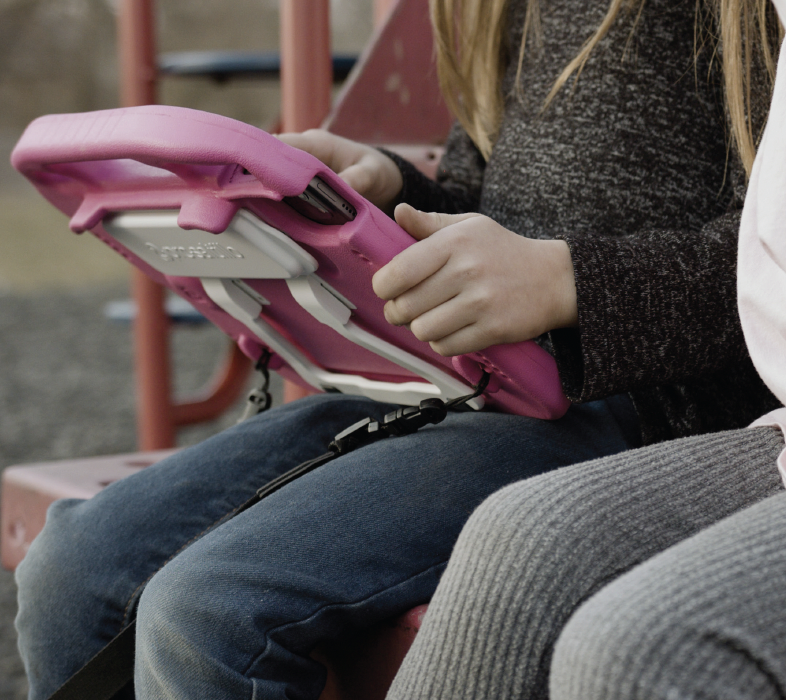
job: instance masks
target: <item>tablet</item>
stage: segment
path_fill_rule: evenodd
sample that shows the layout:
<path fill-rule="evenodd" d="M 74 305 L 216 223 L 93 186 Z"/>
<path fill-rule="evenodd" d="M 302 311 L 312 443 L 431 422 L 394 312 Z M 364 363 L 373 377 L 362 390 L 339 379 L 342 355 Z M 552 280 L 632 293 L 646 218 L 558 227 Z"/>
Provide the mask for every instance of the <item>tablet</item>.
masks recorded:
<path fill-rule="evenodd" d="M 384 302 L 372 293 L 371 276 L 414 240 L 390 218 L 350 188 L 320 161 L 249 125 L 216 115 L 178 107 L 147 106 L 41 117 L 30 124 L 12 153 L 12 163 L 52 204 L 70 217 L 70 229 L 76 233 L 89 231 L 159 283 L 178 293 L 232 338 L 253 361 L 268 349 L 273 355 L 269 366 L 291 380 L 320 391 L 338 391 L 411 406 L 433 396 L 447 400 L 469 393 L 484 369 L 492 375 L 486 392 L 471 402 L 472 409 L 488 408 L 546 419 L 558 418 L 568 409 L 553 357 L 532 341 L 497 346 L 452 358 L 442 357 L 404 328 L 389 325 L 383 317 Z"/>

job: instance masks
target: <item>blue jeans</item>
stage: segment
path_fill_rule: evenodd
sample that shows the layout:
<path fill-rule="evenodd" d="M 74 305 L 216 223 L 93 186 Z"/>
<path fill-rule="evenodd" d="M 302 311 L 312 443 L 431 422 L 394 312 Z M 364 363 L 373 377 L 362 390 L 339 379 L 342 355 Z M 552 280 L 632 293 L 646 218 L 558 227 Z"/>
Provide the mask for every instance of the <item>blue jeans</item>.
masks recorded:
<path fill-rule="evenodd" d="M 425 428 L 412 436 L 384 440 L 327 463 L 232 519 L 226 517 L 267 481 L 321 452 L 336 433 L 369 414 L 379 418 L 393 407 L 357 397 L 323 394 L 274 409 L 112 485 L 90 500 L 61 500 L 50 507 L 45 528 L 18 569 L 20 650 L 29 676 L 31 700 L 45 699 L 137 615 L 134 691 L 136 699 L 316 699 L 325 683 L 325 669 L 308 655 L 316 644 L 374 624 L 430 600 L 460 530 L 473 510 L 492 492 L 512 482 L 565 465 L 625 450 L 638 444 L 638 420 L 627 396 L 572 407 L 562 419 L 551 422 L 493 413 L 451 413 L 442 424 Z"/>

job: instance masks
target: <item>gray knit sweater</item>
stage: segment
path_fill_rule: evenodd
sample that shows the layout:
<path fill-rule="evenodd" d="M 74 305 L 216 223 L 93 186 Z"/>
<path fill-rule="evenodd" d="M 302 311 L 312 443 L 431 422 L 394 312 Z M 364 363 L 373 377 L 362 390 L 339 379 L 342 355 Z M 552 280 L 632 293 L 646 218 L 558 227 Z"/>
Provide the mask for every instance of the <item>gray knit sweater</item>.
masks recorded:
<path fill-rule="evenodd" d="M 636 31 L 631 35 L 633 17 L 622 17 L 594 52 L 577 82 L 564 88 L 545 113 L 540 109 L 554 81 L 604 16 L 607 3 L 584 0 L 541 0 L 544 42 L 525 61 L 522 78 L 523 98 L 512 93 L 526 0 L 511 0 L 510 61 L 505 80 L 507 99 L 499 138 L 487 164 L 459 126 L 452 130 L 436 184 L 426 179 L 406 162 L 398 160 L 404 176 L 403 200 L 420 209 L 451 212 L 480 211 L 516 233 L 534 238 L 564 238 L 571 249 L 578 295 L 579 328 L 552 331 L 549 339 L 566 393 L 572 401 L 585 401 L 629 391 L 639 414 L 644 443 L 745 425 L 779 404 L 757 376 L 746 351 L 736 308 L 735 277 L 736 246 L 745 180 L 741 165 L 729 144 L 718 59 L 711 64 L 712 46 L 702 49 L 694 60 L 695 0 L 647 0 Z M 770 103 L 765 88 L 753 95 L 757 106 Z"/>

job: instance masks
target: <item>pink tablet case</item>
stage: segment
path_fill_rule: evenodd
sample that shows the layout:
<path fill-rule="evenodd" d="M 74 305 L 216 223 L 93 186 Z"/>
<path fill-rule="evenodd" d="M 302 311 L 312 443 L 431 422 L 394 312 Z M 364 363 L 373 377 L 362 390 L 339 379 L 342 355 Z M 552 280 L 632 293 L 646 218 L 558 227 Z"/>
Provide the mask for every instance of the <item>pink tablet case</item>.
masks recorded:
<path fill-rule="evenodd" d="M 486 392 L 474 405 L 542 418 L 558 418 L 568 409 L 553 358 L 533 342 L 504 345 L 453 358 L 442 358 L 404 328 L 389 325 L 383 318 L 383 302 L 372 293 L 370 279 L 374 272 L 414 241 L 395 222 L 360 196 L 316 158 L 288 146 L 263 131 L 225 117 L 182 108 L 153 106 L 41 117 L 29 125 L 12 154 L 12 163 L 53 205 L 71 217 L 70 228 L 77 233 L 89 230 L 151 277 L 191 302 L 200 312 L 238 342 L 245 354 L 256 360 L 266 346 L 274 353 L 270 367 L 300 384 L 407 404 L 432 396 L 451 398 L 468 393 L 484 368 L 493 375 Z M 309 221 L 280 200 L 302 193 L 316 175 L 358 210 L 355 220 L 340 226 L 327 226 Z"/>

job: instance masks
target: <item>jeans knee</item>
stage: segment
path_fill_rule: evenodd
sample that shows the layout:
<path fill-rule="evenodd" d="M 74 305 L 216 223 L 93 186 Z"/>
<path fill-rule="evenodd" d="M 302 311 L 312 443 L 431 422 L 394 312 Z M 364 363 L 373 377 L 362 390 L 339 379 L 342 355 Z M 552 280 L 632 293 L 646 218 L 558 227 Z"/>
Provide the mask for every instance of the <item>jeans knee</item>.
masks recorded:
<path fill-rule="evenodd" d="M 173 648 L 178 638 L 183 639 L 187 636 L 186 628 L 189 620 L 188 603 L 191 582 L 180 576 L 173 576 L 168 565 L 152 577 L 144 589 L 139 599 L 137 611 L 137 647 L 144 654 L 156 659 L 156 648 Z"/>
<path fill-rule="evenodd" d="M 205 696 L 201 689 L 222 686 L 226 691 L 225 697 L 251 697 L 251 681 L 244 676 L 243 671 L 256 649 L 242 647 L 238 653 L 235 637 L 246 616 L 236 610 L 230 583 L 223 575 L 213 576 L 209 567 L 203 568 L 196 559 L 185 557 L 170 562 L 152 577 L 142 593 L 137 611 L 134 685 L 138 697 L 196 698 Z"/>
<path fill-rule="evenodd" d="M 31 545 L 27 554 L 16 570 L 19 606 L 16 621 L 19 650 L 28 676 L 31 697 L 47 697 L 88 658 L 102 646 L 102 635 L 116 633 L 117 626 L 104 627 L 106 608 L 97 590 L 103 588 L 103 582 L 98 583 L 101 557 L 96 547 L 83 546 L 78 511 L 83 502 L 76 500 L 62 500 L 54 503 L 49 509 L 45 527 Z"/>
<path fill-rule="evenodd" d="M 181 617 L 178 612 L 182 609 L 184 587 L 175 582 L 162 569 L 148 583 L 139 599 L 136 622 L 135 682 L 138 694 L 152 690 L 154 683 L 168 687 L 172 682 L 170 675 L 176 669 L 199 666 L 189 663 L 185 657 L 190 646 L 188 633 L 183 628 L 183 623 L 188 621 L 185 616 Z"/>
<path fill-rule="evenodd" d="M 209 572 L 201 570 L 195 561 L 186 566 L 176 559 L 166 565 L 151 578 L 140 596 L 137 611 L 136 647 L 137 665 L 142 676 L 147 675 L 163 680 L 170 670 L 193 667 L 204 663 L 204 646 L 212 641 L 219 644 L 225 632 L 231 629 L 231 621 L 229 617 L 222 619 L 220 589 L 212 586 Z"/>
<path fill-rule="evenodd" d="M 20 619 L 23 623 L 27 616 L 46 617 L 54 610 L 66 610 L 75 601 L 74 588 L 80 585 L 80 576 L 90 564 L 86 559 L 93 550 L 81 547 L 70 516 L 73 509 L 82 502 L 70 499 L 55 502 L 48 510 L 45 527 L 34 540 L 25 557 L 16 569 L 15 576 L 19 593 Z"/>

